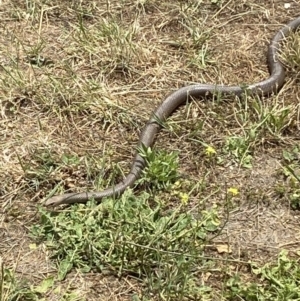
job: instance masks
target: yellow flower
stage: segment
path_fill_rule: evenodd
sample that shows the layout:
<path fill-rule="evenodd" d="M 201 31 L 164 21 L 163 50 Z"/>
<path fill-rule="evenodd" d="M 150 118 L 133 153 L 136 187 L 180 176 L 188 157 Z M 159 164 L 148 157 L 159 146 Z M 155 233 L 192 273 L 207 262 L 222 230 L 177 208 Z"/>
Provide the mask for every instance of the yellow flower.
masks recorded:
<path fill-rule="evenodd" d="M 186 205 L 187 204 L 189 199 L 189 195 L 185 193 L 180 193 L 179 195 L 181 199 L 182 204 Z"/>
<path fill-rule="evenodd" d="M 212 147 L 211 146 L 207 146 L 206 151 L 205 149 L 205 153 L 207 156 L 211 156 L 216 154 L 216 150 Z"/>
<path fill-rule="evenodd" d="M 239 194 L 239 192 L 237 188 L 230 187 L 227 191 L 229 193 L 233 196 L 235 196 Z"/>

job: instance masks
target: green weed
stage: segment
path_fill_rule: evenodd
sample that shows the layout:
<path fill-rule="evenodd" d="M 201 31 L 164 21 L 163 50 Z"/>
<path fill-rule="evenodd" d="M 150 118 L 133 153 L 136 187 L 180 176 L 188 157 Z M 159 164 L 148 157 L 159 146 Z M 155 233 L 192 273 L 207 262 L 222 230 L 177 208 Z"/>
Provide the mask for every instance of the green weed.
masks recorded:
<path fill-rule="evenodd" d="M 286 195 L 293 209 L 300 209 L 300 176 L 299 155 L 299 146 L 297 145 L 291 149 L 283 151 L 283 157 L 284 161 L 283 165 L 282 172 L 285 178 L 285 184 L 277 187 L 276 191 L 280 194 Z"/>
<path fill-rule="evenodd" d="M 198 276 L 210 266 L 210 262 L 203 259 L 204 253 L 203 249 L 208 233 L 217 231 L 219 222 L 216 210 L 206 211 L 201 211 L 201 217 L 197 220 L 191 212 L 184 210 L 183 204 L 167 213 L 163 211 L 163 205 L 158 202 L 151 201 L 148 194 L 144 193 L 138 197 L 134 196 L 131 191 L 127 191 L 120 200 L 107 199 L 97 206 L 94 202 L 89 202 L 87 206 L 77 205 L 62 213 L 54 215 L 40 208 L 41 219 L 40 224 L 32 227 L 32 234 L 37 239 L 46 241 L 47 247 L 51 249 L 58 262 L 58 277 L 61 281 L 73 267 L 79 268 L 84 272 L 88 272 L 93 269 L 99 272 L 111 273 L 118 276 L 129 275 L 140 278 L 146 287 L 145 291 L 160 295 L 167 300 L 177 297 L 181 300 L 190 295 L 200 296 L 203 292 L 208 290 L 201 286 L 196 285 Z"/>
<path fill-rule="evenodd" d="M 252 272 L 260 280 L 255 282 L 251 281 L 245 283 L 237 276 L 230 278 L 227 283 L 229 291 L 227 295 L 227 300 L 263 301 L 269 301 L 300 300 L 300 291 L 299 287 L 300 283 L 300 270 L 299 261 L 288 257 L 287 251 L 282 250 L 277 259 L 277 264 L 269 263 L 260 268 L 252 266 Z"/>
<path fill-rule="evenodd" d="M 179 178 L 178 171 L 179 163 L 178 156 L 178 152 L 171 152 L 169 153 L 165 151 L 155 151 L 151 148 L 141 147 L 139 151 L 140 156 L 144 158 L 146 162 L 146 167 L 143 171 L 143 175 L 138 182 L 144 184 L 151 184 L 151 187 L 158 189 L 168 188 Z"/>

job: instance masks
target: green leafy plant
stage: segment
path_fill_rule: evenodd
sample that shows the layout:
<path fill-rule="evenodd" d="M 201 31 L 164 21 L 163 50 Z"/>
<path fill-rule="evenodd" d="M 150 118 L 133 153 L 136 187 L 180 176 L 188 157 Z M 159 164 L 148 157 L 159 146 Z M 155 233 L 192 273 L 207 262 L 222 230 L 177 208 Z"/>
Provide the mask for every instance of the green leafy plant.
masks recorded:
<path fill-rule="evenodd" d="M 230 154 L 234 156 L 235 159 L 239 160 L 240 164 L 244 167 L 251 168 L 252 166 L 252 156 L 250 153 L 250 139 L 247 135 L 247 137 L 237 136 L 230 136 L 232 137 L 228 137 L 225 143 L 225 148 L 224 146 L 225 151 L 230 153 Z"/>
<path fill-rule="evenodd" d="M 199 273 L 208 267 L 209 263 L 203 262 L 203 247 L 208 233 L 216 231 L 219 225 L 218 217 L 215 209 L 208 211 L 201 211 L 201 216 L 198 220 L 189 212 L 182 212 L 183 204 L 168 213 L 164 212 L 160 203 L 156 202 L 151 206 L 147 192 L 136 198 L 129 189 L 119 200 L 107 199 L 97 206 L 94 202 L 89 202 L 86 206 L 80 205 L 75 205 L 69 210 L 56 215 L 40 209 L 41 219 L 40 224 L 32 227 L 32 234 L 36 239 L 45 240 L 47 245 L 53 252 L 53 257 L 58 260 L 59 279 L 64 279 L 67 273 L 74 267 L 79 268 L 86 273 L 92 269 L 102 272 L 108 272 L 119 276 L 126 275 L 133 275 L 143 280 L 152 293 L 157 293 L 167 296 L 186 296 L 197 291 L 191 291 Z"/>
<path fill-rule="evenodd" d="M 178 152 L 173 152 L 175 151 L 169 153 L 165 151 L 155 151 L 149 147 L 140 147 L 139 152 L 140 156 L 144 158 L 146 162 L 146 168 L 144 169 L 142 178 L 139 181 L 139 183 L 150 183 L 152 187 L 159 189 L 168 188 L 172 184 L 178 179 L 178 168 L 179 164 L 178 159 Z"/>
<path fill-rule="evenodd" d="M 300 209 L 300 171 L 299 173 L 300 167 L 298 162 L 299 152 L 299 146 L 294 146 L 292 149 L 283 151 L 283 155 L 284 161 L 282 172 L 286 179 L 286 184 L 277 187 L 277 192 L 281 194 L 285 194 L 290 201 L 292 209 Z"/>
<path fill-rule="evenodd" d="M 277 264 L 272 263 L 268 263 L 261 268 L 256 267 L 252 264 L 252 272 L 257 276 L 259 281 L 246 283 L 241 281 L 241 279 L 237 276 L 231 277 L 227 283 L 230 292 L 227 296 L 228 300 L 262 301 L 267 301 L 300 300 L 300 291 L 299 287 L 300 283 L 300 271 L 299 260 L 292 259 L 288 257 L 288 251 L 282 250 L 278 257 Z"/>

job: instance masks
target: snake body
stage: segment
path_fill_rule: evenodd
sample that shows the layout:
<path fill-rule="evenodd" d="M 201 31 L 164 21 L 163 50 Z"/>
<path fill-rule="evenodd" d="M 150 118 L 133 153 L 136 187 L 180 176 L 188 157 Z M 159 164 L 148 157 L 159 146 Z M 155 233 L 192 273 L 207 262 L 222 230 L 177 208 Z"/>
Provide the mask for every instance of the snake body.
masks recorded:
<path fill-rule="evenodd" d="M 178 107 L 186 103 L 189 98 L 195 98 L 211 97 L 216 94 L 227 95 L 231 95 L 239 97 L 244 93 L 261 96 L 267 95 L 278 92 L 284 83 L 285 77 L 285 71 L 284 67 L 278 58 L 278 54 L 280 43 L 300 26 L 300 17 L 297 17 L 296 19 L 288 23 L 278 31 L 271 41 L 268 48 L 267 57 L 268 66 L 270 75 L 267 79 L 260 82 L 249 85 L 246 88 L 238 86 L 228 86 L 218 85 L 198 84 L 186 86 L 179 89 L 171 94 L 158 106 L 145 126 L 139 138 L 138 149 L 143 146 L 150 147 L 153 145 L 156 135 L 161 127 L 161 123 L 165 121 Z M 45 204 L 46 206 L 63 204 L 84 203 L 93 198 L 97 202 L 106 197 L 119 197 L 128 187 L 132 187 L 137 179 L 139 178 L 145 165 L 145 159 L 136 153 L 129 173 L 124 180 L 113 186 L 99 192 L 70 193 L 54 196 L 48 199 Z"/>

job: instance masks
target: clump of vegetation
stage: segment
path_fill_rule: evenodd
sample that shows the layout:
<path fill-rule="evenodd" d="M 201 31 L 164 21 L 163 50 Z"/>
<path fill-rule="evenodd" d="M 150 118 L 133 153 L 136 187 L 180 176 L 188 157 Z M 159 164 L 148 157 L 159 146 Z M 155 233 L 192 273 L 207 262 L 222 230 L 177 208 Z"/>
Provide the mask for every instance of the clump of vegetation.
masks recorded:
<path fill-rule="evenodd" d="M 117 276 L 131 275 L 142 280 L 151 294 L 158 294 L 167 298 L 182 298 L 192 295 L 198 298 L 206 291 L 205 287 L 199 284 L 197 279 L 200 274 L 210 266 L 210 261 L 204 259 L 204 247 L 208 233 L 217 231 L 219 222 L 216 210 L 202 211 L 200 217 L 196 219 L 182 204 L 173 210 L 165 213 L 160 202 L 149 199 L 149 195 L 145 193 L 136 198 L 129 189 L 120 200 L 107 199 L 98 205 L 91 201 L 85 206 L 79 204 L 74 206 L 70 209 L 56 215 L 40 209 L 41 219 L 40 224 L 33 227 L 32 233 L 37 239 L 44 240 L 53 253 L 53 258 L 57 258 L 59 279 L 64 279 L 67 273 L 74 267 L 79 268 L 86 273 L 92 269 L 102 272 L 111 273 Z"/>
<path fill-rule="evenodd" d="M 289 257 L 287 251 L 283 250 L 278 257 L 277 264 L 273 263 L 268 263 L 264 266 L 260 268 L 253 264 L 252 269 L 253 274 L 257 277 L 258 281 L 244 281 L 237 275 L 229 279 L 227 283 L 227 287 L 226 300 L 264 301 L 300 300 L 300 291 L 299 287 L 300 283 L 300 272 L 299 259 L 293 259 Z"/>

